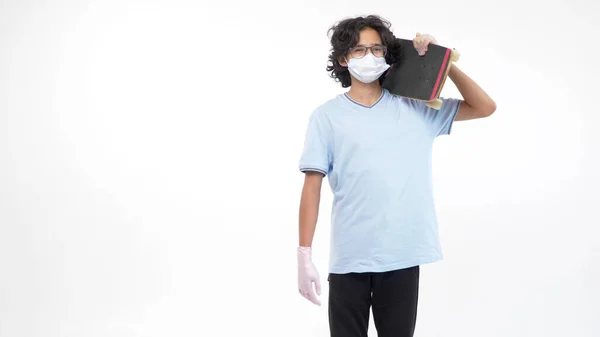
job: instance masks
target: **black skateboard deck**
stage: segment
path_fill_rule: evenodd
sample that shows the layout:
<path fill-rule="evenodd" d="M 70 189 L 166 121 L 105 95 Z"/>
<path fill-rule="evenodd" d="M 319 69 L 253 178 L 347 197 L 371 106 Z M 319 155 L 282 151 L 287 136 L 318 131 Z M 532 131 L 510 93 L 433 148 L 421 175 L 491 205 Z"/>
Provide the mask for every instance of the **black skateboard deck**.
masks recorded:
<path fill-rule="evenodd" d="M 459 54 L 454 50 L 438 45 L 430 44 L 427 51 L 424 56 L 420 56 L 414 46 L 412 40 L 400 39 L 402 51 L 400 59 L 392 65 L 386 74 L 382 86 L 392 94 L 418 100 L 425 101 L 429 107 L 436 109 L 441 108 L 441 101 L 439 97 L 443 87 L 452 63 L 458 60 Z"/>

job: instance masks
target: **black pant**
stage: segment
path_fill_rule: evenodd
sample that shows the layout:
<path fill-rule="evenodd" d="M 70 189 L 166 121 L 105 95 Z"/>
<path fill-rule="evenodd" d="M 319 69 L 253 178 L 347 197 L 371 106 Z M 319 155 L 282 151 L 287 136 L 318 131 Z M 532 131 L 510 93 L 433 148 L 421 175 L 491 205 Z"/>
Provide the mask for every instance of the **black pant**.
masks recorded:
<path fill-rule="evenodd" d="M 411 268 L 379 273 L 365 273 L 329 274 L 329 320 L 331 337 L 367 337 L 370 309 L 372 307 L 374 321 L 378 337 L 413 337 L 417 313 L 419 277 L 419 265 Z"/>

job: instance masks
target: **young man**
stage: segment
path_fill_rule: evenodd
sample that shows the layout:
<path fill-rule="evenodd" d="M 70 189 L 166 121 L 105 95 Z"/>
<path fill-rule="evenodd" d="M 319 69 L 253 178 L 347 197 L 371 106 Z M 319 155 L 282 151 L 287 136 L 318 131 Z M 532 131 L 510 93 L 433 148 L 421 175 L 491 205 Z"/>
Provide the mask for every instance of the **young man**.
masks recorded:
<path fill-rule="evenodd" d="M 311 261 L 311 247 L 318 215 L 322 180 L 327 175 L 334 197 L 332 213 L 331 244 L 329 274 L 329 323 L 332 337 L 366 337 L 371 306 L 378 337 L 413 337 L 416 319 L 420 265 L 435 262 L 442 258 L 432 191 L 431 170 L 432 144 L 437 136 L 449 134 L 454 120 L 466 120 L 490 116 L 496 110 L 495 102 L 474 82 L 453 64 L 449 74 L 464 99 L 444 99 L 440 111 L 431 109 L 422 102 L 394 96 L 381 87 L 381 76 L 399 57 L 400 47 L 387 22 L 375 15 L 344 20 L 332 27 L 330 64 L 326 70 L 349 91 L 322 104 L 311 115 L 299 167 L 305 176 L 300 205 L 299 224 L 298 272 L 299 293 L 319 306 L 320 284 L 319 274 Z M 422 56 L 427 50 L 428 44 L 437 42 L 429 35 L 417 35 L 413 44 Z"/>

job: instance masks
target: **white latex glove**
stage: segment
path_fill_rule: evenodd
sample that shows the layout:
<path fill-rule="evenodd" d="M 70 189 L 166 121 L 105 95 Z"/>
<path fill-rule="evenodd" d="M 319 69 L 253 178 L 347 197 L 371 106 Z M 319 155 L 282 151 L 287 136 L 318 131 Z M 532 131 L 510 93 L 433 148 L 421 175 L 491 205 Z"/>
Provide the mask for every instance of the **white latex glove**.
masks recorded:
<path fill-rule="evenodd" d="M 321 287 L 318 272 L 311 259 L 312 253 L 311 247 L 304 247 L 300 246 L 297 253 L 298 261 L 298 287 L 301 295 L 313 303 L 320 306 L 321 303 L 315 294 L 315 289 L 317 295 L 321 295 Z M 312 287 L 314 282 L 314 288 Z"/>
<path fill-rule="evenodd" d="M 413 40 L 413 44 L 415 48 L 418 52 L 420 56 L 426 55 L 425 54 L 428 49 L 428 45 L 431 44 L 437 44 L 437 42 L 434 37 L 428 34 L 425 34 L 417 33 L 415 38 Z"/>

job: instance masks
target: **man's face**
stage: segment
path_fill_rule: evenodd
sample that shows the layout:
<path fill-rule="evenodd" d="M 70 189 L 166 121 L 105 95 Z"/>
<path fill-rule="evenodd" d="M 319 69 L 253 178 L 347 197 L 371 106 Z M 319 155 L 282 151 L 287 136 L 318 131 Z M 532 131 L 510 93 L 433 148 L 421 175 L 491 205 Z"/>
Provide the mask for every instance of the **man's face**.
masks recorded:
<path fill-rule="evenodd" d="M 381 38 L 378 32 L 371 28 L 365 28 L 360 32 L 359 39 L 358 43 L 346 54 L 345 59 L 339 60 L 341 65 L 347 66 L 347 60 L 348 62 L 353 58 L 358 58 L 362 57 L 366 54 L 371 53 L 375 56 L 384 57 L 386 52 L 386 48 L 382 44 Z"/>

